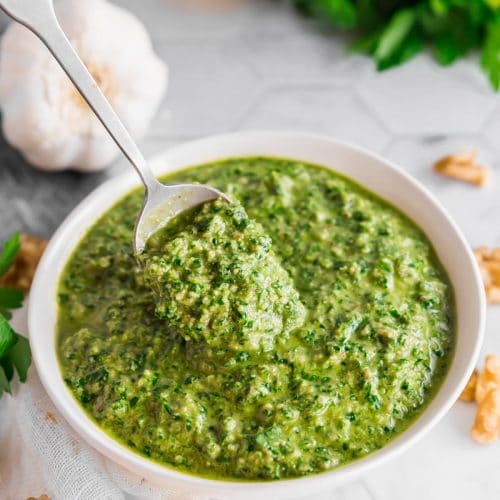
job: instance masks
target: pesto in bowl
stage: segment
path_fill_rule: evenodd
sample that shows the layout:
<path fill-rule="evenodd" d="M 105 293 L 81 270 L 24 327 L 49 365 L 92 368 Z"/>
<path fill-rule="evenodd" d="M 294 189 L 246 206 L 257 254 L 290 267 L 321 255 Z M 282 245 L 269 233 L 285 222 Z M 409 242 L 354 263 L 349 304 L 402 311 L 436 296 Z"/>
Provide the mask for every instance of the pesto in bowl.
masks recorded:
<path fill-rule="evenodd" d="M 269 238 L 269 278 L 254 283 L 269 301 L 249 298 L 244 279 L 232 291 L 228 300 L 242 302 L 247 316 L 229 316 L 223 327 L 249 328 L 244 338 L 217 335 L 217 324 L 190 336 L 175 325 L 175 317 L 184 325 L 189 309 L 163 309 L 143 269 L 132 255 L 131 245 L 134 222 L 143 198 L 139 190 L 125 197 L 95 223 L 71 256 L 59 284 L 58 351 L 64 379 L 87 413 L 108 433 L 137 452 L 170 467 L 199 476 L 223 479 L 269 480 L 296 477 L 332 469 L 377 450 L 408 427 L 437 390 L 450 364 L 454 343 L 454 311 L 452 287 L 425 234 L 402 213 L 353 182 L 325 168 L 300 162 L 270 158 L 239 158 L 187 169 L 163 178 L 165 182 L 196 181 L 214 186 L 240 201 L 251 221 L 257 221 L 259 237 Z M 209 299 L 228 296 L 201 279 L 185 246 L 169 245 L 163 256 L 171 285 L 188 294 L 199 315 L 217 313 L 219 305 Z M 266 313 L 272 319 L 274 300 L 284 302 L 276 309 L 282 317 L 278 328 L 272 320 L 258 322 Z M 263 335 L 263 325 L 272 331 Z M 278 283 L 274 291 L 266 287 Z M 254 249 L 262 252 L 261 242 Z"/>

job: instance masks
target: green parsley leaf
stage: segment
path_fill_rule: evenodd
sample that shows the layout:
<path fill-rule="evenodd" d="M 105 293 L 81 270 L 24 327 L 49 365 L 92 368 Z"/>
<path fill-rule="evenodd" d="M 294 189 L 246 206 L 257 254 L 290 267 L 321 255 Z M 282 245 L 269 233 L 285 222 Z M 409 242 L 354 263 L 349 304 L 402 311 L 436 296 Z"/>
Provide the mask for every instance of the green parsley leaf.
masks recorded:
<path fill-rule="evenodd" d="M 6 376 L 9 382 L 12 380 L 14 373 L 14 367 L 11 361 L 8 357 L 4 357 L 4 358 L 0 360 L 0 366 L 3 367 Z"/>
<path fill-rule="evenodd" d="M 387 62 L 394 58 L 402 48 L 405 41 L 409 36 L 416 23 L 417 17 L 415 9 L 403 9 L 396 13 L 391 19 L 389 23 L 383 31 L 381 35 L 373 55 L 379 66 L 387 67 Z"/>
<path fill-rule="evenodd" d="M 409 35 L 392 55 L 391 57 L 379 62 L 377 66 L 377 70 L 384 70 L 402 64 L 415 56 L 420 52 L 421 52 L 424 46 L 423 39 L 419 32 L 415 31 Z"/>
<path fill-rule="evenodd" d="M 10 320 L 12 317 L 12 315 L 10 311 L 0 307 L 0 315 L 3 315 L 5 319 Z"/>
<path fill-rule="evenodd" d="M 10 385 L 3 368 L 4 367 L 0 366 L 0 399 L 5 391 L 6 392 L 10 393 L 11 392 Z"/>
<path fill-rule="evenodd" d="M 438 62 L 442 65 L 447 65 L 452 64 L 455 60 L 464 55 L 480 44 L 481 36 L 480 27 L 474 23 L 469 13 L 464 11 L 458 11 L 454 10 L 443 16 L 433 16 L 426 12 L 421 13 L 419 17 L 420 25 L 427 37 L 432 40 L 435 55 Z"/>
<path fill-rule="evenodd" d="M 354 4 L 349 0 L 326 0 L 323 7 L 326 15 L 332 24 L 342 28 L 351 28 L 357 25 L 357 13 Z"/>
<path fill-rule="evenodd" d="M 0 276 L 3 276 L 8 271 L 14 260 L 20 248 L 20 237 L 19 232 L 16 232 L 10 239 L 6 241 L 3 247 L 2 253 L 0 255 Z"/>
<path fill-rule="evenodd" d="M 7 352 L 16 342 L 16 335 L 14 331 L 9 324 L 6 318 L 0 313 L 0 358 L 2 358 Z"/>
<path fill-rule="evenodd" d="M 296 8 L 305 16 L 320 18 L 340 28 L 352 28 L 356 26 L 357 22 L 357 9 L 351 0 L 294 0 L 293 2 Z"/>
<path fill-rule="evenodd" d="M 0 288 L 0 308 L 5 309 L 14 309 L 22 307 L 24 295 L 22 291 L 16 289 L 10 288 Z"/>
<path fill-rule="evenodd" d="M 349 45 L 349 51 L 354 52 L 361 53 L 372 54 L 376 47 L 379 42 L 381 32 L 377 31 L 361 37 Z"/>
<path fill-rule="evenodd" d="M 357 27 L 363 30 L 378 31 L 383 27 L 384 20 L 383 19 L 383 13 L 377 4 L 371 0 L 356 0 L 356 6 L 358 23 Z"/>
<path fill-rule="evenodd" d="M 302 14 L 307 16 L 311 16 L 314 14 L 314 10 L 313 3 L 316 3 L 309 0 L 294 0 L 293 3 L 296 9 Z"/>
<path fill-rule="evenodd" d="M 436 58 L 441 65 L 445 66 L 453 63 L 460 56 L 460 51 L 458 47 L 455 43 L 452 37 L 447 33 L 437 38 L 434 43 L 434 50 Z"/>
<path fill-rule="evenodd" d="M 8 352 L 7 357 L 12 363 L 15 367 L 21 382 L 25 382 L 27 377 L 28 370 L 31 363 L 32 356 L 28 340 L 24 337 L 16 334 L 17 341 L 14 345 Z"/>
<path fill-rule="evenodd" d="M 499 91 L 500 87 L 500 17 L 488 25 L 487 29 L 485 42 L 482 53 L 481 64 L 487 74 L 494 89 Z"/>
<path fill-rule="evenodd" d="M 451 7 L 450 3 L 444 0 L 430 0 L 429 2 L 432 12 L 437 15 L 440 16 L 446 13 Z"/>

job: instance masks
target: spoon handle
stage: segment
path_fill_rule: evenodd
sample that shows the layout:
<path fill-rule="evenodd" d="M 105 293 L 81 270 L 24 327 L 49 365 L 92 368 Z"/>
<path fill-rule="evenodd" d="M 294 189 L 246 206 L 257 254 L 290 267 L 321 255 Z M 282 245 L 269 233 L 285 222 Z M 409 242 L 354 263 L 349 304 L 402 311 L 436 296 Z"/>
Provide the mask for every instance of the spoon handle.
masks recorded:
<path fill-rule="evenodd" d="M 54 11 L 53 0 L 0 0 L 0 8 L 11 17 L 29 29 L 44 43 L 109 133 L 114 141 L 136 170 L 145 186 L 147 191 L 156 189 L 158 182 L 139 149 L 88 70 L 75 51 L 61 28 Z"/>

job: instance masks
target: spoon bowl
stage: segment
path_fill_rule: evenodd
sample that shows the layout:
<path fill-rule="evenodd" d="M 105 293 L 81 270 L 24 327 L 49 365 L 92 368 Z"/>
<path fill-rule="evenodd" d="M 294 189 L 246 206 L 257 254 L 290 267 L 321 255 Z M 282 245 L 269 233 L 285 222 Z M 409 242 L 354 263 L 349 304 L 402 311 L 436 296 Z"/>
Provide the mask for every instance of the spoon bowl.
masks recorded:
<path fill-rule="evenodd" d="M 134 234 L 134 251 L 135 255 L 142 253 L 149 238 L 157 231 L 166 225 L 170 219 L 184 211 L 209 201 L 221 198 L 229 202 L 229 198 L 221 192 L 208 186 L 196 184 L 163 185 L 159 182 L 155 182 L 152 187 L 148 187 L 142 209 L 137 219 Z"/>

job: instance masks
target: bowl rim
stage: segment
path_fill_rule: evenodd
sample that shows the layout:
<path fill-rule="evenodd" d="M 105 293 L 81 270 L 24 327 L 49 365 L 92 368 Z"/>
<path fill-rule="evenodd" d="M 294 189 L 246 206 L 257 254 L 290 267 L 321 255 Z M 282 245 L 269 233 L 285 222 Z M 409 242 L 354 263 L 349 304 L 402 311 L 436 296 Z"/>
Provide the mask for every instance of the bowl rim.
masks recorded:
<path fill-rule="evenodd" d="M 33 357 L 40 379 L 51 400 L 77 434 L 105 456 L 134 472 L 142 474 L 153 482 L 175 484 L 208 492 L 235 493 L 244 488 L 250 497 L 259 494 L 277 494 L 284 490 L 306 493 L 318 490 L 318 482 L 324 482 L 322 489 L 340 485 L 398 456 L 417 442 L 446 414 L 458 397 L 473 370 L 478 358 L 484 334 L 485 314 L 485 300 L 482 282 L 472 251 L 458 227 L 437 199 L 419 182 L 392 162 L 362 148 L 346 142 L 315 134 L 279 131 L 251 131 L 211 136 L 179 145 L 153 158 L 150 162 L 155 173 L 168 173 L 190 166 L 189 161 L 184 167 L 162 168 L 163 163 L 174 156 L 182 157 L 187 151 L 204 151 L 212 146 L 241 142 L 251 144 L 305 142 L 313 143 L 348 153 L 378 165 L 381 169 L 405 182 L 414 193 L 418 193 L 443 220 L 454 235 L 467 264 L 472 286 L 468 291 L 474 302 L 473 322 L 475 333 L 475 339 L 462 374 L 441 404 L 429 416 L 429 408 L 443 390 L 444 380 L 428 405 L 408 427 L 383 447 L 361 458 L 336 469 L 302 477 L 275 481 L 244 481 L 222 480 L 191 475 L 160 464 L 140 455 L 107 434 L 85 413 L 64 383 L 59 366 L 48 366 L 55 352 L 55 328 L 43 335 L 33 333 L 40 329 L 40 315 L 57 309 L 55 293 L 61 272 L 73 250 L 87 230 L 106 211 L 123 196 L 140 183 L 132 171 L 110 178 L 93 190 L 69 213 L 52 237 L 38 267 L 31 290 L 28 312 L 28 321 Z M 79 236 L 66 243 L 65 236 L 79 220 L 87 222 Z M 93 203 L 100 199 L 98 214 L 88 217 Z M 391 197 L 381 196 L 399 210 L 406 213 Z M 371 185 L 352 179 L 378 195 Z M 286 155 L 259 154 L 255 156 L 270 156 L 282 157 Z M 456 360 L 452 359 L 447 378 Z M 102 200 L 111 193 L 109 203 Z M 418 426 L 424 415 L 428 420 Z M 57 273 L 51 271 L 55 265 L 59 268 Z M 49 347 L 46 340 L 51 336 L 52 340 Z M 207 157 L 206 162 L 218 159 Z M 450 279 L 455 290 L 456 283 Z M 433 245 L 433 239 L 426 235 Z M 351 178 L 349 174 L 339 173 Z"/>

